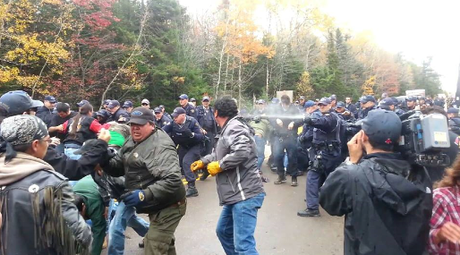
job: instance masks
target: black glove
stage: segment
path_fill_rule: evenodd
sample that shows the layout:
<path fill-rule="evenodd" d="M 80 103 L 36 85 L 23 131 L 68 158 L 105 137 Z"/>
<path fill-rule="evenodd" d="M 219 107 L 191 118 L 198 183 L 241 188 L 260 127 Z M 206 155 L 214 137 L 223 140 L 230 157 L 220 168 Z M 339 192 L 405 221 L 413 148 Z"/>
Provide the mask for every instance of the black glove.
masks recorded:
<path fill-rule="evenodd" d="M 312 119 L 308 116 L 304 117 L 304 123 L 307 124 L 311 124 L 312 123 Z"/>
<path fill-rule="evenodd" d="M 192 138 L 193 136 L 193 134 L 191 130 L 187 128 L 186 128 L 182 131 L 182 135 L 185 137 L 187 137 Z"/>
<path fill-rule="evenodd" d="M 259 123 L 261 121 L 261 117 L 259 116 L 254 116 L 253 119 L 254 122 Z"/>

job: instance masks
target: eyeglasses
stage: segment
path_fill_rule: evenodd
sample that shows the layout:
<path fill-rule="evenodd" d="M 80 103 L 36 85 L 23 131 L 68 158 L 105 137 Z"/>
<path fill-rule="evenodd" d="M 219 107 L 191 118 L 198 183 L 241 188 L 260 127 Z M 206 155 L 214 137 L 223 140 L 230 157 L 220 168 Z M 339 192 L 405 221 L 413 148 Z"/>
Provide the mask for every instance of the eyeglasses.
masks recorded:
<path fill-rule="evenodd" d="M 145 105 L 143 106 L 148 105 L 150 105 L 146 103 L 142 103 L 142 105 Z"/>
<path fill-rule="evenodd" d="M 161 112 L 155 112 L 155 115 L 161 114 Z"/>

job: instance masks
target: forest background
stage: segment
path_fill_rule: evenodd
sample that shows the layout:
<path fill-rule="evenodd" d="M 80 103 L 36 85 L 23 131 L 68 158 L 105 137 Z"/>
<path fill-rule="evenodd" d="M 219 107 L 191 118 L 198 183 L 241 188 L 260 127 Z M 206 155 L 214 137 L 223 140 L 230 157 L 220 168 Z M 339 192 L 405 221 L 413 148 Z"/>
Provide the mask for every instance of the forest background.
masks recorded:
<path fill-rule="evenodd" d="M 164 104 L 170 109 L 177 105 L 177 98 L 182 92 L 197 98 L 208 95 L 215 99 L 223 95 L 230 95 L 238 99 L 241 105 L 250 106 L 256 98 L 270 99 L 280 90 L 294 90 L 296 98 L 302 95 L 312 99 L 336 94 L 342 101 L 346 95 L 356 100 L 363 94 L 379 95 L 384 92 L 392 96 L 401 95 L 408 89 L 425 89 L 427 95 L 434 96 L 442 92 L 439 76 L 431 67 L 431 59 L 427 58 L 421 63 L 414 63 L 405 59 L 404 55 L 389 53 L 373 42 L 370 36 L 343 29 L 330 17 L 304 0 L 223 0 L 215 10 L 192 16 L 177 0 L 0 0 L 0 93 L 15 89 L 24 89 L 37 99 L 49 94 L 56 96 L 59 101 L 74 103 L 86 98 L 98 107 L 104 99 L 131 100 L 138 105 L 142 98 L 148 98 L 152 105 Z M 263 26 L 255 22 L 264 16 Z"/>

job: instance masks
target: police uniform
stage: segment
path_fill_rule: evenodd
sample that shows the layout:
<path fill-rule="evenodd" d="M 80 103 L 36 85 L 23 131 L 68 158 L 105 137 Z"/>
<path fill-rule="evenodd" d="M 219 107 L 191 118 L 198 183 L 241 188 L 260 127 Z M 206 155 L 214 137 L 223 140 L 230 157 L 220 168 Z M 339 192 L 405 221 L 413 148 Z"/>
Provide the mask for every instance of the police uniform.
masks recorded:
<path fill-rule="evenodd" d="M 340 130 L 341 128 L 339 116 L 335 113 L 331 112 L 322 115 L 318 117 L 313 115 L 305 120 L 307 124 L 313 127 L 313 131 L 312 148 L 309 152 L 310 160 L 310 170 L 307 175 L 307 187 L 306 191 L 307 209 L 311 211 L 318 211 L 319 205 L 319 189 L 326 178 L 340 163 L 341 159 L 341 151 Z"/>
<path fill-rule="evenodd" d="M 187 197 L 191 191 L 193 188 L 195 192 L 196 190 L 195 185 L 196 177 L 194 173 L 192 172 L 190 167 L 192 163 L 200 158 L 200 155 L 202 146 L 202 142 L 204 138 L 203 134 L 201 133 L 201 129 L 197 121 L 193 117 L 187 116 L 186 117 L 184 124 L 180 125 L 173 121 L 169 124 L 163 127 L 163 130 L 171 137 L 175 144 L 179 146 L 178 151 L 180 165 L 188 183 L 189 189 L 187 189 Z M 198 195 L 197 191 L 195 195 Z"/>
<path fill-rule="evenodd" d="M 215 137 L 217 133 L 217 126 L 215 118 L 213 109 L 209 106 L 210 107 L 206 108 L 202 105 L 201 105 L 196 108 L 197 114 L 197 120 L 199 124 L 206 132 L 207 139 L 205 151 L 205 155 L 210 154 L 214 145 Z"/>
<path fill-rule="evenodd" d="M 162 128 L 167 125 L 171 123 L 172 121 L 173 120 L 169 118 L 165 115 L 163 115 L 160 119 L 156 119 L 155 117 L 155 125 L 160 128 Z"/>
<path fill-rule="evenodd" d="M 302 171 L 306 170 L 309 166 L 309 152 L 312 148 L 313 134 L 314 127 L 310 125 L 305 123 L 302 128 L 302 133 L 299 135 L 298 140 L 298 169 L 302 170 Z M 311 113 L 311 115 L 315 117 L 313 118 L 318 118 L 322 115 L 320 111 L 318 109 Z"/>
<path fill-rule="evenodd" d="M 185 110 L 187 116 L 190 116 L 196 119 L 197 117 L 196 110 L 194 106 L 188 103 L 187 104 L 185 107 L 182 108 Z"/>

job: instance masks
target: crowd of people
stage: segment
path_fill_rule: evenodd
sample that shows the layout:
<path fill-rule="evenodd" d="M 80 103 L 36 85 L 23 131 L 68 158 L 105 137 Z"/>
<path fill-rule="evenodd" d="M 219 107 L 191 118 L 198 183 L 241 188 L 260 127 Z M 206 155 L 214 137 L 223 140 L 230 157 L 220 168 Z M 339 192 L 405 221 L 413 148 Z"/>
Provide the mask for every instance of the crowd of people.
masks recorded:
<path fill-rule="evenodd" d="M 460 175 L 460 159 L 455 160 L 460 146 L 460 122 L 458 106 L 451 102 L 446 108 L 444 100 L 419 97 L 394 98 L 384 94 L 378 99 L 371 95 L 362 96 L 355 105 L 350 97 L 340 102 L 335 95 L 309 101 L 303 95 L 293 102 L 287 94 L 268 102 L 262 99 L 256 101 L 252 111 L 238 109 L 236 100 L 230 97 L 219 98 L 211 105 L 211 97 L 203 96 L 198 107 L 195 99 L 183 94 L 178 97 L 178 106 L 169 114 L 163 105 L 151 106 L 147 98 L 139 103 L 106 99 L 99 112 L 85 99 L 74 105 L 59 101 L 53 96 L 45 96 L 43 101 L 33 100 L 26 92 L 17 90 L 5 93 L 0 98 L 0 204 L 2 229 L 1 248 L 5 254 L 100 254 L 105 245 L 109 254 L 124 254 L 125 229 L 130 226 L 145 240 L 138 245 L 145 250 L 145 254 L 175 254 L 175 231 L 186 211 L 188 200 L 199 195 L 196 181 L 215 176 L 220 204 L 223 208 L 218 223 L 216 233 L 226 254 L 258 254 L 254 236 L 258 212 L 265 198 L 263 182 L 270 182 L 261 170 L 266 158 L 270 169 L 277 175 L 274 185 L 283 185 L 290 175 L 290 186 L 298 187 L 298 176 L 306 174 L 306 208 L 296 212 L 299 217 L 320 217 L 320 207 L 332 215 L 345 216 L 345 254 L 422 254 L 428 250 L 433 254 L 454 254 L 460 241 L 459 208 L 450 201 L 456 200 Z M 445 172 L 443 166 L 423 167 L 408 163 L 396 150 L 401 134 L 401 117 L 412 111 L 444 115 L 450 130 L 445 134 L 451 145 L 446 152 L 453 165 Z M 149 214 L 149 223 L 140 217 L 138 213 Z M 433 184 L 439 188 L 432 192 Z"/>

